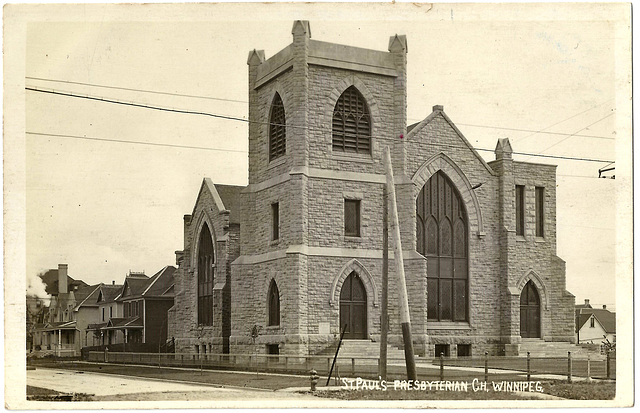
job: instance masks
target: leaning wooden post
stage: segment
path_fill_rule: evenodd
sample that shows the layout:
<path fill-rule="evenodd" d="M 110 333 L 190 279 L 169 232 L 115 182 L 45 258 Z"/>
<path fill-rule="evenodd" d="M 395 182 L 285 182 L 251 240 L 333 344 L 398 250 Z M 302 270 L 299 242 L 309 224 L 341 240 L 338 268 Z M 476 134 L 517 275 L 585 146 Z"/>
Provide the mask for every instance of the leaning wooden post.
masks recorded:
<path fill-rule="evenodd" d="M 530 366 L 531 360 L 530 352 L 527 352 L 527 381 L 530 381 L 531 375 L 531 370 Z"/>
<path fill-rule="evenodd" d="M 611 378 L 611 372 L 610 357 L 610 353 L 611 353 L 609 349 L 607 349 L 606 352 L 606 378 L 609 379 Z"/>
<path fill-rule="evenodd" d="M 570 384 L 572 381 L 572 360 L 571 353 L 569 350 L 568 355 L 568 368 L 567 379 Z"/>
<path fill-rule="evenodd" d="M 382 244 L 383 252 L 382 275 L 381 319 L 380 357 L 379 368 L 379 374 L 382 380 L 386 380 L 387 376 L 387 344 L 388 322 L 388 235 L 388 197 L 386 185 L 383 185 L 383 227 Z"/>
<path fill-rule="evenodd" d="M 444 355 L 442 351 L 440 354 L 440 380 L 441 382 L 444 381 Z"/>
<path fill-rule="evenodd" d="M 590 372 L 591 368 L 590 355 L 591 354 L 587 353 L 587 376 L 586 381 L 589 382 L 591 381 L 591 374 Z"/>
<path fill-rule="evenodd" d="M 417 378 L 411 333 L 410 317 L 407 290 L 404 269 L 399 222 L 397 209 L 397 205 L 390 151 L 388 146 L 385 151 L 386 182 L 388 198 L 390 203 L 389 208 L 391 216 L 390 224 L 392 235 L 394 239 L 394 260 L 396 264 L 396 271 L 399 283 L 400 315 L 403 337 L 405 358 L 408 380 L 416 380 Z"/>

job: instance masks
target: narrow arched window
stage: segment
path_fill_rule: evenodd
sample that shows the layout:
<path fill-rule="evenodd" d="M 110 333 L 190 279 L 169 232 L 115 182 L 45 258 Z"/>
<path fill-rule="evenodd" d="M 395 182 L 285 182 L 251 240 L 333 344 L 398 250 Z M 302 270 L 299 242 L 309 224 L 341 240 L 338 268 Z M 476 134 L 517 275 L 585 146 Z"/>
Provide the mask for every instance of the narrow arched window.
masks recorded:
<path fill-rule="evenodd" d="M 215 257 L 212 236 L 207 224 L 205 223 L 201 232 L 198 245 L 198 288 L 197 292 L 198 316 L 198 325 L 213 326 L 213 288 Z"/>
<path fill-rule="evenodd" d="M 272 280 L 269 288 L 268 295 L 268 326 L 278 326 L 280 323 L 280 300 L 278 288 L 275 280 Z"/>
<path fill-rule="evenodd" d="M 334 109 L 332 124 L 332 144 L 333 150 L 354 153 L 364 153 L 369 154 L 371 151 L 371 121 L 368 106 L 362 94 L 352 85 L 339 98 Z"/>
<path fill-rule="evenodd" d="M 272 102 L 269 126 L 269 161 L 273 160 L 285 154 L 286 152 L 286 123 L 284 106 L 280 96 L 277 92 Z"/>
<path fill-rule="evenodd" d="M 428 320 L 441 321 L 468 321 L 469 289 L 468 254 L 468 219 L 461 196 L 450 179 L 442 171 L 438 171 L 427 182 L 421 190 L 416 201 L 417 229 L 417 251 L 427 257 L 427 306 Z"/>

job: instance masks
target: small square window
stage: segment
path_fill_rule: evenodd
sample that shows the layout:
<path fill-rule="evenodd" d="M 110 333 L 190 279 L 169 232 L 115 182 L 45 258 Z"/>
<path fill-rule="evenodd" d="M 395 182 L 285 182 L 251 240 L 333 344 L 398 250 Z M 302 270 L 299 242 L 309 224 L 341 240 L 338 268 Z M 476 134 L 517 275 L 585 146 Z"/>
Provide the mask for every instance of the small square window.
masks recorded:
<path fill-rule="evenodd" d="M 460 357 L 470 357 L 471 355 L 471 344 L 458 344 L 457 347 L 457 356 Z"/>
<path fill-rule="evenodd" d="M 360 200 L 345 199 L 344 204 L 344 216 L 345 236 L 360 237 Z"/>
<path fill-rule="evenodd" d="M 441 354 L 446 357 L 449 357 L 450 353 L 450 348 L 449 344 L 435 344 L 435 356 L 439 358 Z"/>
<path fill-rule="evenodd" d="M 272 205 L 271 203 L 272 223 L 272 240 L 278 240 L 279 238 L 279 203 L 273 203 Z"/>

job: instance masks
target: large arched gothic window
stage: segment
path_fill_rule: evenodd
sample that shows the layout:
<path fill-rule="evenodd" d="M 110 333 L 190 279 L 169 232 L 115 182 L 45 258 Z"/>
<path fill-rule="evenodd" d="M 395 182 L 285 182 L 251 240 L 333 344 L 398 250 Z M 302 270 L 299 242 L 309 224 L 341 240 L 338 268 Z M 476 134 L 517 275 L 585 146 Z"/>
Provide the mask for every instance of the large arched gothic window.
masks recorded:
<path fill-rule="evenodd" d="M 369 110 L 366 102 L 363 96 L 354 86 L 350 86 L 339 98 L 334 109 L 332 125 L 332 144 L 333 150 L 356 153 L 364 153 L 369 154 L 371 151 L 371 122 Z"/>
<path fill-rule="evenodd" d="M 269 288 L 268 295 L 268 326 L 278 326 L 280 323 L 280 302 L 279 291 L 275 280 L 272 280 Z"/>
<path fill-rule="evenodd" d="M 468 219 L 461 196 L 450 180 L 441 170 L 429 179 L 420 192 L 416 201 L 417 223 L 417 251 L 427 257 L 428 309 L 428 319 L 442 321 L 468 321 L 468 243 L 467 239 L 468 229 Z"/>
<path fill-rule="evenodd" d="M 286 152 L 286 123 L 284 106 L 280 95 L 276 92 L 271 107 L 271 111 L 269 125 L 269 161 L 273 160 L 285 154 Z"/>
<path fill-rule="evenodd" d="M 198 325 L 213 326 L 213 288 L 215 257 L 212 236 L 207 224 L 205 223 L 201 232 L 198 245 L 198 288 L 197 292 L 198 308 Z"/>

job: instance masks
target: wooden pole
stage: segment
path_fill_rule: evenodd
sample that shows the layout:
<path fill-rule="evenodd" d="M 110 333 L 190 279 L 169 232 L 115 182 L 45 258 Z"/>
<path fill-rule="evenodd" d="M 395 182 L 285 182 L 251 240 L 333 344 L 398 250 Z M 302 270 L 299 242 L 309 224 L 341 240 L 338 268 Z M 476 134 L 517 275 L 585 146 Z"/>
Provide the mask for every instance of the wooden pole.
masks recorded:
<path fill-rule="evenodd" d="M 388 258 L 388 195 L 386 185 L 383 188 L 383 231 L 382 242 L 383 254 L 382 277 L 381 317 L 380 361 L 379 374 L 382 380 L 386 380 L 387 376 L 387 344 L 388 322 L 388 269 L 389 265 Z"/>
<path fill-rule="evenodd" d="M 391 214 L 390 219 L 391 232 L 394 240 L 394 260 L 396 264 L 396 271 L 398 278 L 398 283 L 400 306 L 400 318 L 403 335 L 405 358 L 408 380 L 416 380 L 417 376 L 412 342 L 408 298 L 404 269 L 399 222 L 397 209 L 397 205 L 390 151 L 388 146 L 385 151 L 386 183 L 388 196 L 390 202 L 389 209 Z"/>

